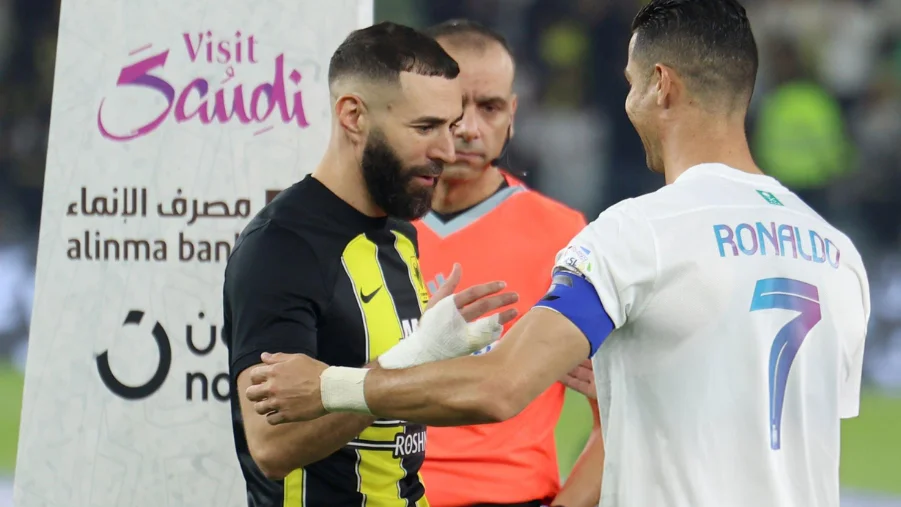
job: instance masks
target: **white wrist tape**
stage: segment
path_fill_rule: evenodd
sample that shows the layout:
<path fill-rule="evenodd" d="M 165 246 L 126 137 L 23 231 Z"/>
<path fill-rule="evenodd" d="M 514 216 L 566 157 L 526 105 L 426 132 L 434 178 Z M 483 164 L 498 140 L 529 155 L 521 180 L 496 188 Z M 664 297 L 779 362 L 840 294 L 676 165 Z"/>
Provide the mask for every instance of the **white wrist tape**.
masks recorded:
<path fill-rule="evenodd" d="M 323 371 L 320 377 L 320 388 L 323 407 L 329 412 L 350 412 L 364 414 L 371 414 L 365 399 L 365 378 L 370 369 L 339 367 L 329 367 Z"/>
<path fill-rule="evenodd" d="M 477 351 L 499 339 L 503 328 L 499 323 L 499 316 L 495 315 L 468 324 L 457 309 L 452 297 L 446 297 L 423 314 L 417 330 L 378 358 L 380 366 L 387 369 L 405 368 L 430 362 L 463 356 Z"/>

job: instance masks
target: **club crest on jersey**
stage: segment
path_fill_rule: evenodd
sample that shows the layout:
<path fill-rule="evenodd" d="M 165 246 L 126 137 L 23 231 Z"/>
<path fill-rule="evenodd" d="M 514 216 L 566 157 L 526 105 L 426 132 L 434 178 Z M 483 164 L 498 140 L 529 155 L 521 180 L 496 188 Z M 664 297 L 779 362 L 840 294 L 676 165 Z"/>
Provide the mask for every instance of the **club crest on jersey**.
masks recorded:
<path fill-rule="evenodd" d="M 423 278 L 418 258 L 415 256 L 411 256 L 409 261 L 414 277 L 414 284 L 417 289 L 421 304 L 425 306 L 429 303 L 430 295 Z"/>
<path fill-rule="evenodd" d="M 583 246 L 568 245 L 558 256 L 558 264 L 562 264 L 575 271 L 587 274 L 591 272 L 593 268 L 590 257 L 591 251 L 587 248 Z"/>

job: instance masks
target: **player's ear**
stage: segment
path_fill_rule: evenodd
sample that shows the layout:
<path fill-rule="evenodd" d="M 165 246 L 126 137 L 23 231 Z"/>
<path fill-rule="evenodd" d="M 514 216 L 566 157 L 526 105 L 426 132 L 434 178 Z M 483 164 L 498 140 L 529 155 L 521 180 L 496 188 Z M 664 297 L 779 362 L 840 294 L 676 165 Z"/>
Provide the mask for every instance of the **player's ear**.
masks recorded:
<path fill-rule="evenodd" d="M 668 109 L 671 107 L 677 85 L 677 77 L 674 70 L 670 67 L 658 63 L 655 65 L 654 76 L 656 81 L 655 88 L 655 99 L 657 106 L 663 109 Z"/>
<path fill-rule="evenodd" d="M 354 94 L 347 94 L 339 97 L 336 102 L 335 107 L 335 114 L 341 128 L 345 133 L 355 144 L 361 141 L 365 136 L 367 118 L 366 117 L 366 108 L 365 104 L 359 96 Z"/>

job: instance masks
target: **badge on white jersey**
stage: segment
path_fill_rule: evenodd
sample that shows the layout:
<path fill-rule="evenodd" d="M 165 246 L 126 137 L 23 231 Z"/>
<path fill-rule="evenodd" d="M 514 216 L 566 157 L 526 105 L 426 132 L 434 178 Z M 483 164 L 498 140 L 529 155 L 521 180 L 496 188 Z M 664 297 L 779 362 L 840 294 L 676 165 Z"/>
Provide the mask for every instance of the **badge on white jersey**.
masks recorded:
<path fill-rule="evenodd" d="M 557 265 L 564 265 L 579 273 L 588 274 L 592 272 L 591 252 L 588 248 L 581 246 L 569 245 L 558 253 L 557 260 Z"/>

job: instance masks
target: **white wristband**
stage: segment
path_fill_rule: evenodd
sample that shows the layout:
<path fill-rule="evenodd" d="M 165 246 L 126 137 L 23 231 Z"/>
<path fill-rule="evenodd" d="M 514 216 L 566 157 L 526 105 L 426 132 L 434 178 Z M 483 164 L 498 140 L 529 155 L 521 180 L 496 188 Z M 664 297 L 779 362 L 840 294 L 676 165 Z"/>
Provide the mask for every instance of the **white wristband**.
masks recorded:
<path fill-rule="evenodd" d="M 341 367 L 329 367 L 322 372 L 320 379 L 321 400 L 324 408 L 329 412 L 350 412 L 364 414 L 371 414 L 365 399 L 365 378 L 370 369 Z"/>

